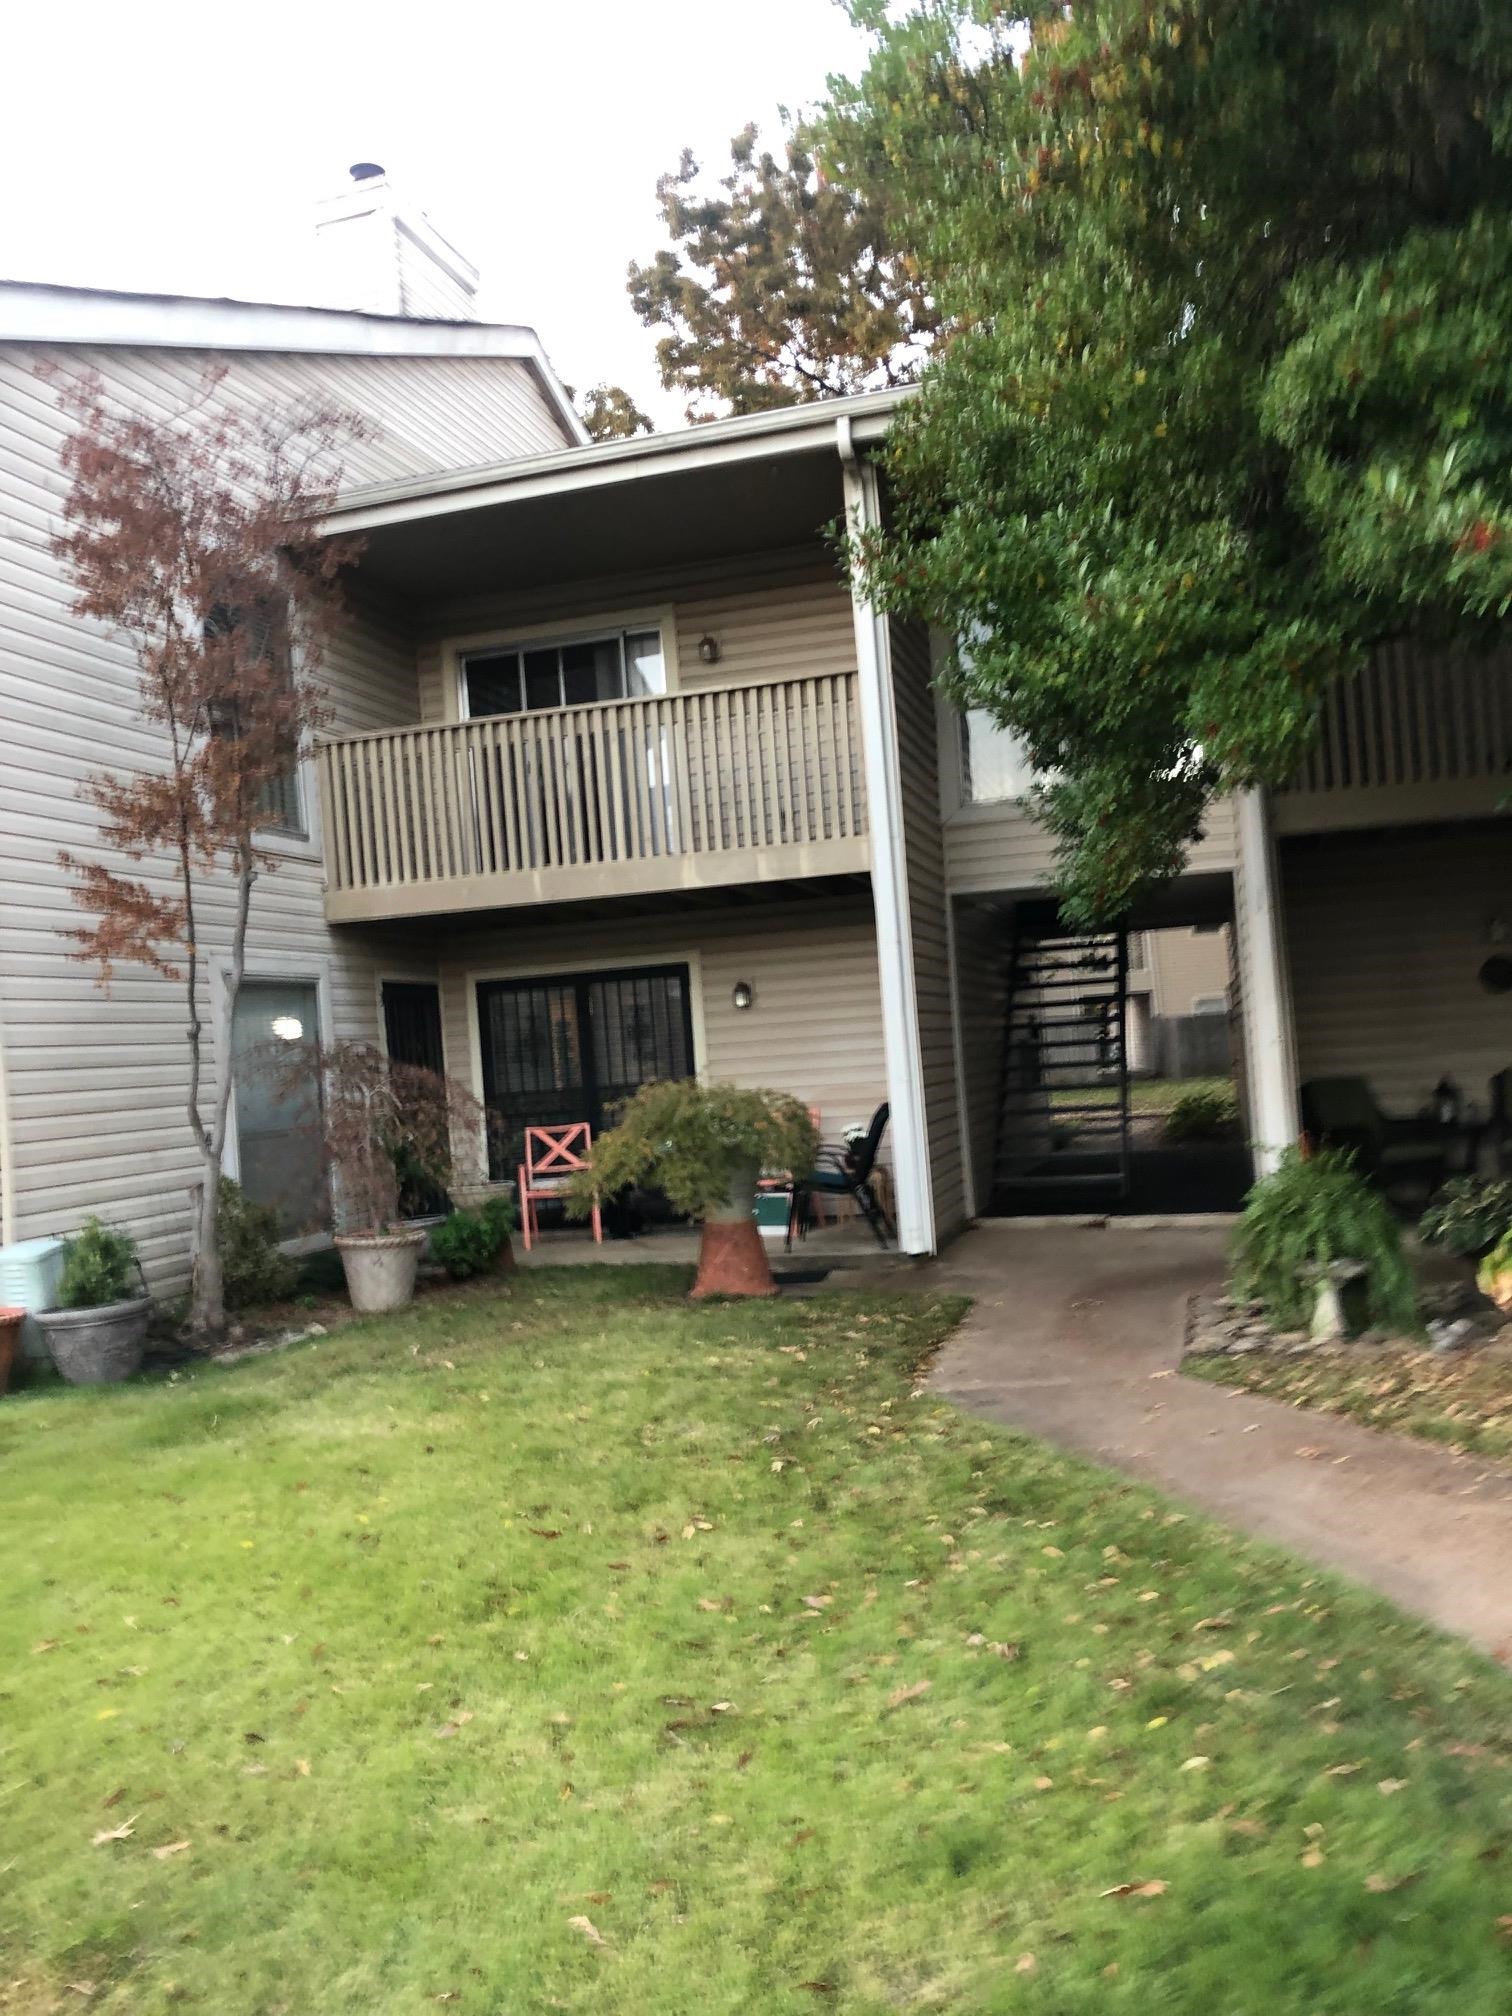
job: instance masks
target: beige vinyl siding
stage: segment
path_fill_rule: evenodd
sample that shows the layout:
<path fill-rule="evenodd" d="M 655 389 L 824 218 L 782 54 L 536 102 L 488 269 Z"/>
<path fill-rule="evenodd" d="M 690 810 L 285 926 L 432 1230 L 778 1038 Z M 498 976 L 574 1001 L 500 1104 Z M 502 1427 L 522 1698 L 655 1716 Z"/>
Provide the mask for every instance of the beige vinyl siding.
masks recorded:
<path fill-rule="evenodd" d="M 945 858 L 940 819 L 935 697 L 932 686 L 928 633 L 921 627 L 892 619 L 889 628 L 896 711 L 904 849 L 931 1192 L 933 1197 L 936 1242 L 941 1245 L 965 1222 L 966 1208 L 951 982 Z"/>
<path fill-rule="evenodd" d="M 1225 996 L 1229 983 L 1228 933 L 1223 929 L 1200 931 L 1192 927 L 1176 927 L 1143 933 L 1149 962 L 1148 981 L 1155 1015 L 1178 1017 L 1193 1014 L 1196 1000 Z"/>
<path fill-rule="evenodd" d="M 947 816 L 944 829 L 948 880 L 953 894 L 1023 894 L 1048 891 L 1055 883 L 1055 840 L 1048 830 L 1018 803 L 964 807 Z M 1203 834 L 1189 854 L 1186 873 L 1231 871 L 1235 851 L 1233 807 L 1226 799 L 1210 806 Z"/>
<path fill-rule="evenodd" d="M 482 1094 L 475 1007 L 477 980 L 690 960 L 698 1063 L 704 1078 L 787 1091 L 819 1110 L 824 1136 L 837 1140 L 846 1126 L 865 1123 L 887 1094 L 874 926 L 868 897 L 845 901 L 764 903 L 593 920 L 567 918 L 469 927 L 448 932 L 440 963 L 448 1068 L 455 1073 L 464 1059 L 474 1092 Z M 754 1006 L 744 1011 L 733 1008 L 733 988 L 742 979 L 754 989 Z"/>
<path fill-rule="evenodd" d="M 163 740 L 137 718 L 135 664 L 125 643 L 73 614 L 70 589 L 49 549 L 66 487 L 58 457 L 64 427 L 52 389 L 34 375 L 41 352 L 12 345 L 0 349 L 0 723 L 0 1027 L 9 1165 L 3 1170 L 9 1231 L 17 1238 L 71 1230 L 92 1210 L 136 1234 L 154 1287 L 166 1290 L 183 1280 L 196 1164 L 184 1114 L 187 1075 L 182 990 L 137 968 L 121 968 L 107 998 L 90 968 L 71 958 L 66 934 L 78 917 L 57 854 L 63 846 L 97 859 L 98 818 L 78 792 L 95 768 L 149 769 L 165 762 Z M 348 457 L 353 480 L 374 481 L 561 444 L 562 434 L 525 367 L 511 360 L 383 359 L 232 354 L 216 398 L 290 401 L 312 393 L 358 409 L 383 409 L 383 432 Z M 375 1035 L 379 973 L 413 970 L 415 937 L 332 935 L 323 922 L 322 865 L 313 841 L 280 846 L 281 864 L 256 889 L 248 951 L 251 971 L 321 981 L 334 1034 Z M 360 588 L 324 673 L 338 733 L 403 724 L 416 717 L 415 646 L 405 624 Z M 53 351 L 65 369 L 96 368 L 121 401 L 156 415 L 175 411 L 198 390 L 208 356 L 179 350 Z M 225 882 L 207 892 L 202 916 L 211 963 L 223 963 L 230 930 L 230 888 Z M 143 878 L 166 890 L 165 864 L 150 863 Z M 313 817 L 313 777 L 305 777 L 306 811 Z"/>
<path fill-rule="evenodd" d="M 1512 823 L 1494 822 L 1474 827 L 1423 829 L 1281 842 L 1281 879 L 1300 1078 L 1340 1074 L 1366 1076 L 1389 1111 L 1414 1113 L 1446 1071 L 1484 1111 L 1489 1077 L 1512 1064 L 1512 997 L 1489 994 L 1478 985 L 1478 968 L 1497 949 L 1489 937 L 1493 919 L 1512 917 Z"/>
<path fill-rule="evenodd" d="M 855 669 L 854 625 L 849 593 L 833 562 L 814 548 L 785 554 L 753 556 L 747 561 L 653 576 L 620 577 L 503 598 L 474 598 L 424 612 L 418 660 L 422 722 L 458 719 L 459 697 L 443 645 L 448 638 L 494 635 L 503 641 L 523 641 L 535 627 L 582 621 L 590 629 L 596 616 L 618 618 L 631 611 L 671 610 L 679 683 L 684 688 L 731 685 Z M 718 664 L 705 666 L 697 650 L 704 634 L 714 635 L 721 649 Z"/>
<path fill-rule="evenodd" d="M 977 1213 L 986 1211 L 991 1196 L 1002 1095 L 1002 1071 L 1006 1026 L 1010 917 L 1005 913 L 958 901 L 954 907 L 959 1032 L 961 1045 L 961 1080 L 965 1095 L 965 1136 Z"/>

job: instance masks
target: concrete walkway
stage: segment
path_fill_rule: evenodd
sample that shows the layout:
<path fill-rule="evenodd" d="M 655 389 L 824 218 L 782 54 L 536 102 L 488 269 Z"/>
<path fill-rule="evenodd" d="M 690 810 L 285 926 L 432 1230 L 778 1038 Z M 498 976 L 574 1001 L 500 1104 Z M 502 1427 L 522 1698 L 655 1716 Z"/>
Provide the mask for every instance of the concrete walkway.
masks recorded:
<path fill-rule="evenodd" d="M 1241 1530 L 1273 1540 L 1376 1589 L 1402 1605 L 1512 1664 L 1512 1471 L 1335 1418 L 1177 1375 L 1186 1297 L 1221 1280 L 1225 1237 L 1215 1230 L 1032 1229 L 1001 1223 L 973 1229 L 927 1272 L 930 1285 L 972 1294 L 974 1309 L 937 1359 L 933 1389 L 964 1408 L 1047 1439 L 1180 1497 Z"/>

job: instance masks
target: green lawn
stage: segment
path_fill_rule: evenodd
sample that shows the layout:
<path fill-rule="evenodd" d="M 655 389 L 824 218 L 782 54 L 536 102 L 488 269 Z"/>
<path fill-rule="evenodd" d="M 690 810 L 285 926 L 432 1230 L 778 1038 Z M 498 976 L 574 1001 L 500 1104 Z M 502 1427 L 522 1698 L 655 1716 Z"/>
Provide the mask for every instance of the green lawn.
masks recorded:
<path fill-rule="evenodd" d="M 1216 1383 L 1238 1386 L 1309 1409 L 1350 1416 L 1373 1426 L 1506 1461 L 1512 1458 L 1512 1349 L 1499 1345 L 1443 1354 L 1401 1343 L 1291 1356 L 1259 1351 L 1238 1357 L 1216 1354 L 1188 1359 L 1183 1370 Z"/>
<path fill-rule="evenodd" d="M 1185 1080 L 1130 1079 L 1129 1100 L 1131 1114 L 1147 1116 L 1168 1115 L 1180 1099 L 1191 1093 L 1216 1094 L 1233 1092 L 1233 1081 L 1228 1078 L 1213 1077 Z M 1069 1104 L 1115 1106 L 1118 1101 L 1117 1086 L 1110 1085 L 1074 1092 L 1051 1092 L 1050 1101 L 1052 1108 Z"/>
<path fill-rule="evenodd" d="M 680 2012 L 1113 2011 L 1125 2016 L 1504 2016 L 1512 1998 L 1512 1682 L 1388 1609 L 1106 1476 L 959 1415 L 915 1389 L 915 1372 L 957 1313 L 942 1300 L 875 1297 L 693 1310 L 673 1272 L 619 1268 L 535 1274 L 280 1355 L 136 1390 L 40 1391 L 0 1403 L 6 1568 L 0 1635 L 0 2009 L 159 2012 Z"/>

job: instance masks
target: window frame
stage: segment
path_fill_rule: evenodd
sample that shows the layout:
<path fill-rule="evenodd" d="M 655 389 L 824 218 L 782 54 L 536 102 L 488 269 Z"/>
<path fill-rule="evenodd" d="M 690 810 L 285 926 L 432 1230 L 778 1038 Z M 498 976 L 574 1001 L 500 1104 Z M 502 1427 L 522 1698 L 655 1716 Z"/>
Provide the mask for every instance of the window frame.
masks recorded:
<path fill-rule="evenodd" d="M 268 844 L 270 852 L 297 858 L 314 858 L 320 854 L 320 840 L 315 809 L 317 798 L 313 775 L 313 752 L 306 746 L 294 749 L 286 776 L 292 791 L 297 825 L 271 821 L 253 828 L 261 844 Z M 282 596 L 282 607 L 269 627 L 272 648 L 281 652 L 286 673 L 291 685 L 295 677 L 293 637 L 291 633 L 289 601 L 286 594 Z M 232 605 L 217 604 L 204 619 L 206 628 L 223 613 L 232 614 Z M 206 732 L 213 736 L 225 732 L 211 723 Z M 260 601 L 271 602 L 272 596 L 261 596 Z M 240 610 L 233 613 L 240 620 Z"/>
<path fill-rule="evenodd" d="M 441 648 L 446 669 L 445 700 L 450 721 L 516 718 L 508 715 L 475 716 L 469 710 L 466 671 L 468 658 L 494 654 L 522 653 L 541 648 L 561 649 L 574 644 L 585 644 L 652 630 L 660 635 L 666 696 L 681 691 L 675 610 L 671 605 L 660 605 L 502 627 L 446 639 Z M 567 703 L 578 706 L 626 704 L 622 701 Z M 563 711 L 562 707 L 530 710 L 533 714 Z"/>

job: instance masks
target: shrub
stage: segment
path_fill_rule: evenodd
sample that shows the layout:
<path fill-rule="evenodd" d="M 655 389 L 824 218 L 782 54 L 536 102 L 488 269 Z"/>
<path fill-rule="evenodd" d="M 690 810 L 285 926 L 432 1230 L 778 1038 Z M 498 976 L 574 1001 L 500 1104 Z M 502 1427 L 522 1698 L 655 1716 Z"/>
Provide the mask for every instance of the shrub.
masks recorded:
<path fill-rule="evenodd" d="M 1233 1286 L 1237 1293 L 1260 1302 L 1271 1322 L 1281 1329 L 1304 1329 L 1311 1318 L 1317 1287 L 1308 1272 L 1339 1260 L 1357 1260 L 1366 1266 L 1365 1296 L 1371 1323 L 1399 1332 L 1414 1332 L 1419 1328 L 1412 1273 L 1402 1249 L 1399 1230 L 1384 1199 L 1357 1173 L 1350 1152 L 1326 1149 L 1307 1159 L 1290 1148 L 1276 1171 L 1251 1188 L 1234 1240 Z"/>
<path fill-rule="evenodd" d="M 1512 1228 L 1512 1179 L 1485 1180 L 1470 1176 L 1458 1176 L 1443 1186 L 1425 1211 L 1419 1225 L 1420 1236 L 1426 1242 L 1466 1258 L 1482 1255 Z"/>
<path fill-rule="evenodd" d="M 128 1234 L 104 1226 L 97 1216 L 87 1216 L 79 1233 L 65 1241 L 58 1305 L 66 1309 L 94 1308 L 134 1299 L 146 1293 L 135 1243 Z"/>
<path fill-rule="evenodd" d="M 675 1209 L 699 1219 L 726 1201 L 731 1173 L 742 1165 L 788 1171 L 801 1178 L 813 1167 L 819 1140 L 806 1107 L 789 1095 L 719 1083 L 706 1085 L 690 1079 L 646 1084 L 624 1105 L 618 1123 L 593 1144 L 590 1170 L 573 1179 L 568 1191 L 571 1210 L 585 1215 L 595 1194 L 608 1198 L 631 1186 L 652 1183 L 661 1188 Z"/>
<path fill-rule="evenodd" d="M 1210 1142 L 1231 1139 L 1237 1131 L 1238 1109 L 1235 1095 L 1231 1087 L 1198 1086 L 1182 1093 L 1175 1102 L 1166 1118 L 1163 1131 L 1165 1139 L 1171 1143 Z"/>
<path fill-rule="evenodd" d="M 497 1265 L 513 1229 L 514 1215 L 511 1199 L 501 1194 L 489 1197 L 480 1209 L 459 1209 L 433 1228 L 430 1237 L 430 1253 L 453 1280 L 465 1280 L 490 1271 Z"/>
<path fill-rule="evenodd" d="M 293 1293 L 298 1275 L 297 1263 L 279 1250 L 277 1213 L 270 1207 L 254 1203 L 234 1180 L 222 1177 L 216 1242 L 223 1270 L 224 1299 L 227 1310 L 239 1310 L 285 1299 Z"/>

